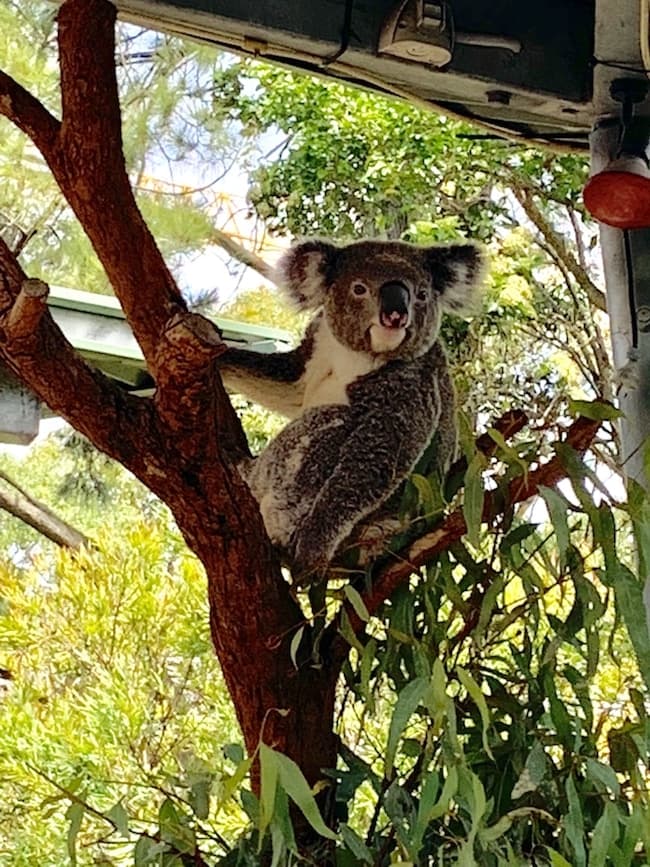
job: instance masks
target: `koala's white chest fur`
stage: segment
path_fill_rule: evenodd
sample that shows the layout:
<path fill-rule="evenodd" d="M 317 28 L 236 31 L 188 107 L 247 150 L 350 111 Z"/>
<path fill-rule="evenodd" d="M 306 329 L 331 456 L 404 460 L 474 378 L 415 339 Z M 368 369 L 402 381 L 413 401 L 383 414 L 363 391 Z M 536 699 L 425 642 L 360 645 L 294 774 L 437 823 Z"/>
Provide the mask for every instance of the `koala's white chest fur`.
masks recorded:
<path fill-rule="evenodd" d="M 374 370 L 382 364 L 382 359 L 374 359 L 364 353 L 354 351 L 339 342 L 332 333 L 326 321 L 324 320 L 315 337 L 314 351 L 305 369 L 304 378 L 305 388 L 302 409 L 331 404 L 349 404 L 346 387 L 357 378 Z"/>

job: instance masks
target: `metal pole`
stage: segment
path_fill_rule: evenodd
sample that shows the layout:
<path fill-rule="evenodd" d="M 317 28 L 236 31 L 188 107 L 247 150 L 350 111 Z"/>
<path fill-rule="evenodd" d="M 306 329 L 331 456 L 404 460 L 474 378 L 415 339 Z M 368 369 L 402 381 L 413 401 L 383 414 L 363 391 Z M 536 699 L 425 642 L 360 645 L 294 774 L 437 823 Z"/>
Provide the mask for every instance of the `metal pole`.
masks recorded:
<path fill-rule="evenodd" d="M 644 288 L 650 281 L 650 232 L 646 230 L 633 230 L 627 233 L 627 242 L 623 231 L 601 224 L 600 236 L 609 315 L 614 366 L 617 374 L 619 402 L 624 415 L 620 425 L 624 465 L 627 475 L 650 487 L 650 478 L 644 471 L 644 442 L 650 435 L 650 332 L 643 330 L 643 303 L 634 311 L 636 294 L 637 304 L 644 299 Z M 593 172 L 599 171 L 616 155 L 621 131 L 620 124 L 610 119 L 605 119 L 594 127 L 591 137 L 591 158 Z"/>
<path fill-rule="evenodd" d="M 600 234 L 614 364 L 618 379 L 618 395 L 621 408 L 625 416 L 620 425 L 624 465 L 627 475 L 650 488 L 650 477 L 644 472 L 643 459 L 644 442 L 650 435 L 650 332 L 642 331 L 638 308 L 650 294 L 650 231 L 646 229 L 625 232 L 601 224 Z M 598 60 L 594 70 L 594 108 L 600 119 L 596 122 L 590 139 L 592 172 L 598 172 L 617 156 L 621 135 L 620 106 L 612 97 L 610 87 L 615 78 L 636 76 L 632 70 L 642 70 L 643 62 L 640 40 L 642 10 L 640 0 L 596 0 L 595 56 Z M 650 100 L 637 106 L 638 115 L 650 114 Z M 645 80 L 645 75 L 639 71 L 638 77 Z"/>

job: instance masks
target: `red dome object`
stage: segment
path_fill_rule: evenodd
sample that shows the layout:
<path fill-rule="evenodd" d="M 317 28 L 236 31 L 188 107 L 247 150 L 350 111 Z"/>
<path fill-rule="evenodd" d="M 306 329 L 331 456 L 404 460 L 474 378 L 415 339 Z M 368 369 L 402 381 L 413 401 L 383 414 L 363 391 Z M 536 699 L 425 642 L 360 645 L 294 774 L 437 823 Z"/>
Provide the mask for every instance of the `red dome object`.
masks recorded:
<path fill-rule="evenodd" d="M 627 156 L 612 161 L 607 168 L 591 177 L 584 188 L 583 195 L 585 207 L 598 221 L 619 229 L 632 229 L 650 227 L 650 171 L 642 157 Z"/>

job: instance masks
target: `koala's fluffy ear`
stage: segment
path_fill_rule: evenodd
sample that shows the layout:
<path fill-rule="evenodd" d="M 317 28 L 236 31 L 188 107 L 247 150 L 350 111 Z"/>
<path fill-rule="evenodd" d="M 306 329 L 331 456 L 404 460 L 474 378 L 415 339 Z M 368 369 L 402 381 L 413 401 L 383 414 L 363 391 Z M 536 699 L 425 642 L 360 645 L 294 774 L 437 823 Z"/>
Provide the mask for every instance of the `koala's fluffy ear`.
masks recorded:
<path fill-rule="evenodd" d="M 282 255 L 276 267 L 276 281 L 290 302 L 300 310 L 316 310 L 322 305 L 338 249 L 332 244 L 322 241 L 315 240 L 297 244 Z"/>
<path fill-rule="evenodd" d="M 487 269 L 487 257 L 484 248 L 474 243 L 446 246 L 432 246 L 424 250 L 427 266 L 431 272 L 434 289 L 440 293 L 443 308 L 453 312 L 470 311 L 476 303 Z"/>

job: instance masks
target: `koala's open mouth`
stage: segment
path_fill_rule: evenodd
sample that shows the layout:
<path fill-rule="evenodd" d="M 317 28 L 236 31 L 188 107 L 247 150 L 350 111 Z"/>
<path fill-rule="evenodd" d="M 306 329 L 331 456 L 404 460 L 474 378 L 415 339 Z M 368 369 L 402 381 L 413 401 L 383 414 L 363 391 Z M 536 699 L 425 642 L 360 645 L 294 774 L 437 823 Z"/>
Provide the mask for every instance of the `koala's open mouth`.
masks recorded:
<path fill-rule="evenodd" d="M 386 326 L 380 323 L 371 325 L 369 331 L 371 348 L 374 353 L 383 353 L 392 351 L 399 347 L 405 338 L 407 331 L 406 327 Z"/>
<path fill-rule="evenodd" d="M 373 352 L 378 353 L 390 352 L 398 348 L 405 338 L 410 318 L 409 310 L 410 304 L 410 293 L 405 284 L 399 281 L 391 281 L 383 283 L 379 290 L 379 309 L 378 322 L 373 323 L 370 329 L 370 341 Z"/>
<path fill-rule="evenodd" d="M 399 330 L 405 328 L 408 323 L 408 312 L 395 310 L 388 311 L 382 310 L 380 313 L 380 323 L 384 328 Z"/>

